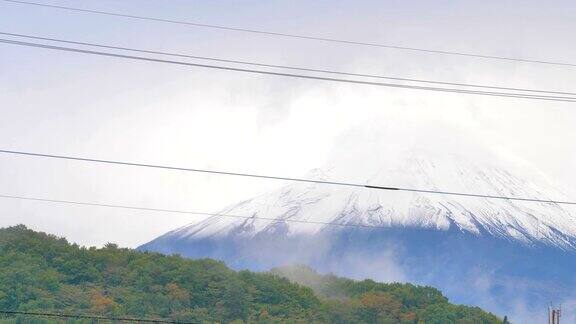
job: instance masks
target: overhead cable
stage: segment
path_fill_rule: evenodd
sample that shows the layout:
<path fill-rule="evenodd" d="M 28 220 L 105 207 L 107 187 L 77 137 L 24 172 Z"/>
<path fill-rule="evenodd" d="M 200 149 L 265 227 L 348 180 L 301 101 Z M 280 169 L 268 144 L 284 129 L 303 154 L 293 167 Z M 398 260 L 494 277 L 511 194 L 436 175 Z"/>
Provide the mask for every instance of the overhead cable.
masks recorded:
<path fill-rule="evenodd" d="M 390 227 L 365 224 L 328 222 L 292 219 L 288 218 L 284 219 L 267 217 L 255 216 L 237 215 L 225 213 L 215 213 L 196 211 L 165 209 L 113 204 L 108 204 L 78 201 L 66 200 L 50 199 L 46 198 L 25 196 L 5 195 L 0 194 L 0 198 L 32 201 L 85 206 L 113 208 L 119 209 L 169 213 L 195 215 L 234 218 L 260 220 L 270 221 L 274 223 L 278 222 L 301 223 L 305 224 L 324 225 L 342 227 L 380 228 L 388 228 Z"/>
<path fill-rule="evenodd" d="M 170 320 L 160 319 L 144 319 L 140 318 L 118 317 L 99 316 L 95 315 L 77 314 L 52 313 L 48 312 L 17 311 L 6 310 L 0 310 L 0 314 L 15 316 L 38 317 L 60 318 L 73 319 L 81 319 L 104 320 L 118 322 L 145 323 L 160 323 L 183 324 L 195 324 L 198 322 L 186 322 Z"/>
<path fill-rule="evenodd" d="M 71 11 L 126 18 L 182 25 L 215 29 L 230 31 L 250 33 L 271 36 L 327 42 L 370 47 L 394 49 L 399 50 L 438 54 L 497 60 L 519 62 L 561 66 L 576 67 L 575 63 L 545 60 L 530 59 L 492 55 L 479 54 L 468 52 L 441 50 L 387 44 L 352 40 L 348 40 L 325 37 L 285 33 L 254 29 L 242 28 L 220 25 L 207 24 L 194 22 L 159 18 L 105 11 L 85 9 L 74 7 L 54 5 L 44 3 L 15 0 L 0 0 L 4 2 L 43 7 Z"/>
<path fill-rule="evenodd" d="M 478 88 L 540 93 L 576 96 L 576 92 L 567 92 L 547 90 L 507 87 L 490 85 L 473 84 L 420 79 L 397 77 L 381 75 L 356 73 L 321 69 L 261 63 L 256 62 L 209 57 L 168 52 L 139 49 L 101 44 L 60 39 L 23 34 L 16 33 L 0 32 L 0 35 L 12 36 L 17 37 L 62 43 L 86 46 L 134 52 L 161 55 L 212 61 L 272 68 L 288 69 L 292 70 L 350 76 L 382 79 L 411 82 L 445 85 Z"/>
<path fill-rule="evenodd" d="M 297 74 L 240 68 L 226 66 L 210 65 L 186 62 L 161 59 L 149 57 L 137 56 L 113 53 L 58 46 L 27 42 L 16 41 L 7 39 L 0 39 L 0 43 L 62 51 L 127 59 L 151 62 L 172 64 L 176 65 L 206 68 L 239 72 L 287 77 L 305 79 L 344 83 L 408 89 L 452 93 L 514 98 L 562 102 L 576 102 L 575 97 L 570 97 L 539 95 L 509 92 L 494 92 L 460 89 L 436 87 L 420 86 L 401 84 L 376 82 L 356 80 Z"/>
<path fill-rule="evenodd" d="M 330 181 L 288 177 L 264 175 L 204 169 L 169 166 L 119 161 L 98 159 L 70 156 L 8 150 L 1 149 L 0 154 L 6 154 L 57 159 L 68 160 L 92 163 L 116 165 L 147 168 L 161 169 L 177 171 L 191 172 L 231 176 L 235 176 L 266 179 L 271 180 L 278 180 L 296 182 L 308 183 L 370 189 L 392 191 L 399 191 L 430 194 L 435 194 L 456 196 L 506 200 L 558 204 L 576 205 L 576 202 L 570 201 L 561 201 L 541 198 L 519 197 L 457 192 L 429 189 L 408 188 L 391 186 L 375 185 L 346 182 Z"/>

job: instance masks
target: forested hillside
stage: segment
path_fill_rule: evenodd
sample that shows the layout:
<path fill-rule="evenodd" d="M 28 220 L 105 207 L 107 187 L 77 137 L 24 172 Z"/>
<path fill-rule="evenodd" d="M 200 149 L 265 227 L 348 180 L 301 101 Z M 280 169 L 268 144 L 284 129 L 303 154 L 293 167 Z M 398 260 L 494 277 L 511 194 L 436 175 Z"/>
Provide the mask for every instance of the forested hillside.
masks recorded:
<path fill-rule="evenodd" d="M 359 282 L 332 276 L 322 276 L 303 266 L 277 269 L 269 273 L 230 270 L 224 263 L 208 259 L 196 260 L 119 248 L 111 243 L 100 249 L 79 247 L 55 236 L 32 231 L 23 226 L 0 229 L 0 310 L 39 311 L 57 313 L 168 319 L 193 323 L 311 323 L 490 323 L 502 323 L 498 318 L 477 308 L 453 305 L 436 289 L 405 284 L 383 284 L 367 280 Z M 9 317 L 0 319 L 1 323 L 58 323 L 57 319 Z M 72 323 L 68 320 L 61 323 Z"/>
<path fill-rule="evenodd" d="M 354 322 L 358 314 L 364 313 L 363 319 L 378 324 L 382 318 L 388 318 L 392 324 L 398 319 L 411 323 L 420 320 L 425 323 L 496 323 L 500 322 L 491 314 L 485 312 L 477 307 L 450 304 L 440 291 L 431 287 L 421 287 L 410 284 L 392 283 L 379 283 L 372 280 L 357 281 L 332 275 L 320 275 L 310 268 L 305 266 L 298 265 L 272 269 L 271 272 L 299 284 L 312 288 L 316 294 L 332 307 L 330 314 L 336 322 Z M 371 305 L 373 309 L 369 312 L 364 311 L 367 305 Z"/>

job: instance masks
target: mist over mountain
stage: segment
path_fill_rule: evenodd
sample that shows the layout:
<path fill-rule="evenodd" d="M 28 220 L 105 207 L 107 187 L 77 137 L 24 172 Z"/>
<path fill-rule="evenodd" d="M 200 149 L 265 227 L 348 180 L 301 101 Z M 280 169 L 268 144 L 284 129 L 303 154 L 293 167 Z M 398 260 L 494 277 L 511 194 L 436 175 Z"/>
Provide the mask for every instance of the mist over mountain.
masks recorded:
<path fill-rule="evenodd" d="M 410 281 L 440 287 L 458 302 L 481 305 L 502 315 L 517 312 L 539 314 L 548 301 L 572 298 L 571 287 L 576 287 L 572 272 L 576 265 L 576 214 L 567 206 L 554 203 L 522 202 L 503 199 L 478 198 L 422 193 L 390 192 L 360 188 L 353 189 L 314 183 L 289 183 L 276 190 L 225 208 L 216 216 L 172 231 L 144 245 L 140 249 L 180 254 L 191 257 L 211 257 L 225 261 L 233 267 L 260 270 L 291 263 L 305 263 L 323 272 L 331 272 L 356 278 L 369 278 L 388 281 Z M 363 184 L 552 200 L 569 200 L 569 195 L 528 163 L 494 146 L 489 146 L 463 133 L 461 137 L 448 136 L 454 129 L 437 131 L 435 127 L 419 128 L 417 136 L 408 127 L 388 124 L 381 128 L 369 128 L 345 135 L 326 166 L 311 171 L 306 178 L 335 181 L 350 181 Z M 223 215 L 251 216 L 248 220 Z"/>

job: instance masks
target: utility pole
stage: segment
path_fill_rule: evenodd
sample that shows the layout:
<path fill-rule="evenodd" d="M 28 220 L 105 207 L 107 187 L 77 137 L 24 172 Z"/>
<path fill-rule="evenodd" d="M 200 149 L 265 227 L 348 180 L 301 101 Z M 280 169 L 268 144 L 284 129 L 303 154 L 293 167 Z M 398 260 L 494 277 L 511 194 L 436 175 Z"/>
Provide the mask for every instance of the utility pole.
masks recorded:
<path fill-rule="evenodd" d="M 549 306 L 548 311 L 549 324 L 560 324 L 561 311 L 561 307 L 555 308 L 553 306 Z"/>

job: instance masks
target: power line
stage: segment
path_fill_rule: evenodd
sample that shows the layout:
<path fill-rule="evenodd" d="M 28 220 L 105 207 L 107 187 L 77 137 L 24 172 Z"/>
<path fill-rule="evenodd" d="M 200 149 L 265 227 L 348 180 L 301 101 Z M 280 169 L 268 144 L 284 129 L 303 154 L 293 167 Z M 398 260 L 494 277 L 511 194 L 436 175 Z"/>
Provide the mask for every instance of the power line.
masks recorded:
<path fill-rule="evenodd" d="M 241 28 L 192 22 L 142 16 L 104 11 L 84 9 L 81 8 L 53 5 L 42 3 L 14 0 L 0 0 L 4 2 L 14 3 L 58 9 L 72 11 L 111 16 L 142 20 L 207 28 L 249 33 L 272 36 L 319 41 L 344 44 L 392 49 L 449 55 L 499 60 L 541 64 L 563 66 L 576 67 L 576 64 L 572 63 L 554 61 L 530 59 L 490 55 L 477 54 L 465 52 L 438 50 L 385 44 L 332 38 L 284 33 L 253 29 Z"/>
<path fill-rule="evenodd" d="M 287 69 L 300 71 L 313 72 L 359 77 L 375 78 L 400 81 L 424 83 L 445 85 L 467 87 L 503 90 L 529 92 L 567 95 L 576 96 L 576 92 L 567 92 L 544 90 L 497 86 L 462 83 L 428 80 L 387 76 L 381 75 L 355 73 L 321 69 L 299 67 L 262 63 L 247 61 L 217 58 L 184 54 L 131 48 L 92 43 L 37 36 L 24 34 L 0 32 L 0 35 L 4 35 L 32 39 L 71 44 L 135 52 L 196 59 L 214 61 L 218 62 L 239 64 L 275 68 Z"/>
<path fill-rule="evenodd" d="M 255 216 L 246 216 L 223 213 L 214 213 L 194 211 L 167 209 L 151 208 L 134 206 L 85 202 L 66 200 L 49 199 L 45 198 L 8 195 L 0 195 L 0 198 L 14 199 L 21 200 L 44 202 L 63 204 L 101 207 L 134 210 L 144 211 L 159 212 L 182 214 L 194 215 L 211 216 L 246 219 L 264 220 L 274 222 L 284 222 L 299 223 L 319 225 L 324 225 L 344 227 L 380 228 L 390 228 L 385 226 L 358 224 L 327 222 L 290 219 L 283 219 Z"/>
<path fill-rule="evenodd" d="M 499 97 L 517 98 L 526 99 L 551 101 L 562 102 L 576 102 L 576 100 L 572 97 L 547 96 L 543 95 L 532 95 L 519 93 L 501 92 L 495 92 L 468 90 L 448 88 L 407 85 L 401 84 L 364 81 L 315 76 L 248 69 L 214 65 L 210 65 L 145 57 L 112 53 L 74 48 L 57 46 L 26 42 L 16 41 L 5 39 L 0 39 L 0 43 L 39 48 L 103 56 L 144 61 L 151 62 L 172 64 L 184 66 L 189 66 L 231 71 L 268 75 L 325 81 L 386 87 L 452 93 L 468 94 Z"/>
<path fill-rule="evenodd" d="M 77 314 L 68 314 L 56 313 L 40 312 L 18 311 L 0 310 L 0 314 L 3 314 L 16 316 L 20 315 L 25 316 L 44 317 L 57 318 L 80 319 L 86 319 L 103 320 L 124 322 L 143 323 L 160 323 L 183 324 L 196 324 L 196 322 L 185 322 L 169 320 L 157 319 L 143 319 L 139 318 L 117 317 L 111 317 L 91 315 Z"/>
<path fill-rule="evenodd" d="M 213 170 L 168 166 L 128 162 L 87 158 L 28 152 L 7 150 L 0 149 L 0 153 L 26 156 L 47 158 L 68 160 L 94 163 L 118 165 L 169 170 L 177 171 L 192 172 L 232 176 L 259 178 L 271 180 L 277 180 L 318 184 L 382 190 L 393 191 L 397 191 L 458 196 L 507 200 L 559 204 L 576 205 L 576 202 L 568 201 L 559 201 L 546 199 L 515 197 L 457 192 L 422 189 L 373 185 L 345 182 L 329 181 L 287 177 L 253 174 Z"/>

